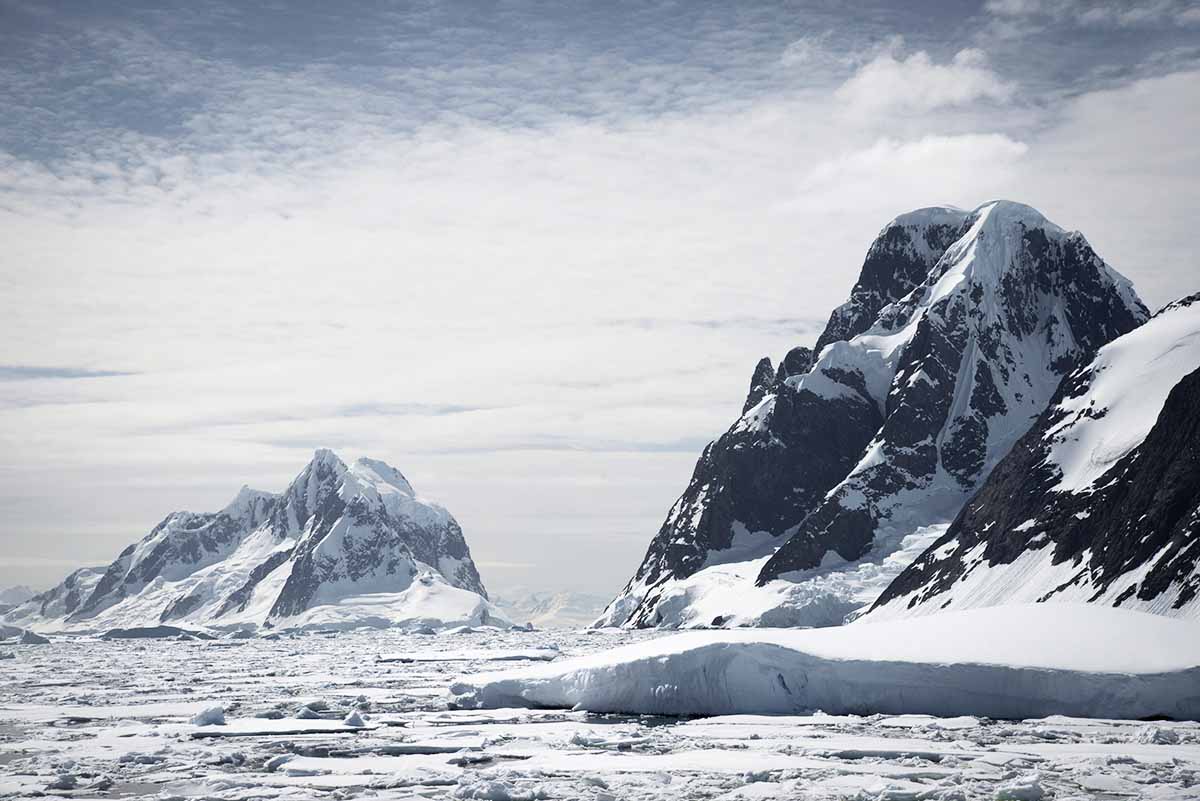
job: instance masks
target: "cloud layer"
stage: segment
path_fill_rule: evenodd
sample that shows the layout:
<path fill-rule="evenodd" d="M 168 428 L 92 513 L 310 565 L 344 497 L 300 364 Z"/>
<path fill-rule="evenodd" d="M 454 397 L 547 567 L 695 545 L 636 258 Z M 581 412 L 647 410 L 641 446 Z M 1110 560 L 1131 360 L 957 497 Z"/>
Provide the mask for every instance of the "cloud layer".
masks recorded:
<path fill-rule="evenodd" d="M 0 98 L 12 112 L 0 126 L 0 316 L 0 447 L 4 448 L 0 580 L 23 578 L 35 563 L 44 584 L 62 571 L 37 560 L 106 561 L 174 508 L 219 509 L 242 483 L 279 490 L 319 445 L 391 461 L 459 517 L 492 585 L 578 586 L 610 592 L 626 577 L 689 475 L 696 455 L 736 414 L 756 359 L 814 340 L 830 308 L 845 298 L 873 234 L 896 213 L 932 203 L 972 206 L 1002 195 L 1037 205 L 1059 224 L 1081 229 L 1154 305 L 1194 289 L 1190 226 L 1200 208 L 1195 104 L 1200 76 L 1169 30 L 1106 49 L 1083 68 L 1073 61 L 1024 70 L 1018 40 L 986 34 L 1021 15 L 998 7 L 957 18 L 934 14 L 906 31 L 904 9 L 861 14 L 764 6 L 737 14 L 723 4 L 617 10 L 583 6 L 554 11 L 518 4 L 471 14 L 432 4 L 342 20 L 314 4 L 289 13 L 224 8 L 47 13 L 39 6 L 7 6 L 0 60 Z"/>

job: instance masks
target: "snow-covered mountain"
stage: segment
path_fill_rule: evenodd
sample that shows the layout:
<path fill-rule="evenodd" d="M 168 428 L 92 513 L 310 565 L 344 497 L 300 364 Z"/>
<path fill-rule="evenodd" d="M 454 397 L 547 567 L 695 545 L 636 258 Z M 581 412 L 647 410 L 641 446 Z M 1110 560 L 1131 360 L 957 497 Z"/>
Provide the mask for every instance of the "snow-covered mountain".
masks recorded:
<path fill-rule="evenodd" d="M 685 491 L 652 542 L 640 569 L 596 624 L 638 626 L 830 625 L 870 603 L 946 526 L 995 465 L 1041 413 L 1064 376 L 1099 347 L 1140 325 L 1149 316 L 1127 280 L 1106 265 L 1079 232 L 1066 232 L 1026 205 L 999 200 L 970 211 L 947 208 L 924 209 L 893 219 L 873 242 L 850 300 L 834 312 L 815 352 L 795 348 L 777 371 L 764 359 L 755 369 L 744 413 L 723 436 L 706 448 Z"/>
<path fill-rule="evenodd" d="M 361 458 L 348 467 L 330 450 L 320 450 L 281 495 L 243 488 L 228 506 L 216 513 L 177 512 L 168 516 L 139 542 L 128 547 L 103 571 L 88 569 L 75 572 L 61 584 L 10 611 L 3 617 L 8 623 L 33 627 L 86 629 L 155 625 L 161 623 L 224 626 L 330 626 L 508 622 L 490 603 L 458 524 L 445 508 L 419 497 L 403 474 L 382 462 Z"/>
<path fill-rule="evenodd" d="M 0 588 L 0 607 L 10 607 L 25 602 L 37 594 L 36 592 L 26 585 L 17 585 L 9 587 Z"/>
<path fill-rule="evenodd" d="M 1092 361 L 1065 380 L 1045 414 L 1000 464 L 942 538 L 894 581 L 867 616 L 869 620 L 925 614 L 935 611 L 1038 601 L 1090 602 L 1200 619 L 1200 293 L 1166 306 L 1145 325 L 1101 348 Z"/>
<path fill-rule="evenodd" d="M 586 628 L 604 609 L 610 597 L 603 595 L 571 591 L 530 591 L 517 589 L 510 591 L 502 598 L 494 598 L 493 602 L 514 620 L 529 622 L 539 628 Z"/>

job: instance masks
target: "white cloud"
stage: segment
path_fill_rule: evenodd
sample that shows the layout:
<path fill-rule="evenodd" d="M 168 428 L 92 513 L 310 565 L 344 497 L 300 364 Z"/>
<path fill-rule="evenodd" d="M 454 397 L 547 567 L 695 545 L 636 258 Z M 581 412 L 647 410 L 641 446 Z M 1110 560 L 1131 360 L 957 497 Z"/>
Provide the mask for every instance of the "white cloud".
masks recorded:
<path fill-rule="evenodd" d="M 961 107 L 980 101 L 1005 102 L 1013 95 L 1014 85 L 1003 80 L 988 66 L 985 54 L 979 49 L 962 49 L 946 64 L 936 64 L 926 51 L 918 51 L 906 57 L 899 57 L 893 52 L 883 52 L 864 65 L 836 91 L 836 97 L 859 114 L 883 114 L 894 111 L 904 113 L 923 113 L 946 107 Z"/>
<path fill-rule="evenodd" d="M 800 181 L 791 208 L 810 214 L 836 212 L 874 215 L 881 225 L 902 210 L 948 202 L 957 198 L 988 198 L 996 191 L 1011 184 L 1015 169 L 1028 150 L 1027 145 L 1001 134 L 930 135 L 911 141 L 880 139 L 868 147 L 841 154 L 817 163 Z"/>

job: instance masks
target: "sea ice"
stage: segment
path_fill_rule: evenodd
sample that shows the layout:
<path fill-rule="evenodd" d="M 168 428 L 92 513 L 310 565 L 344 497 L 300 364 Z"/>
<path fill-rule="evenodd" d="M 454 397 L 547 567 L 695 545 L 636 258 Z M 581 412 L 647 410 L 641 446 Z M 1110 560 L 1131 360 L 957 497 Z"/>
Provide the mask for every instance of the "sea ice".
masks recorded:
<path fill-rule="evenodd" d="M 1194 798 L 1200 772 L 1200 723 L 1055 716 L 1001 721 L 982 716 L 937 717 L 909 712 L 893 715 L 736 715 L 702 718 L 598 714 L 582 710 L 512 708 L 473 710 L 447 709 L 446 691 L 453 678 L 482 684 L 474 675 L 498 666 L 493 660 L 378 662 L 364 654 L 429 652 L 435 641 L 396 628 L 242 641 L 238 648 L 215 648 L 195 640 L 107 640 L 67 633 L 38 648 L 20 648 L 0 671 L 0 799 L 43 798 L 62 775 L 76 779 L 74 796 L 285 801 L 316 798 L 357 799 L 551 798 L 577 801 L 765 801 L 769 799 L 926 799 L 984 801 L 1031 792 L 1034 777 L 1045 798 L 1137 797 L 1153 801 Z M 562 660 L 529 667 L 553 671 L 581 657 L 605 658 L 632 644 L 662 651 L 672 640 L 659 631 L 525 632 L 481 630 L 452 642 L 490 652 L 561 648 Z M 225 710 L 225 725 L 196 725 L 191 718 L 215 706 Z M 1173 656 L 1149 652 L 1128 658 L 1169 669 Z M 289 717 L 302 706 L 322 711 L 313 719 Z M 916 643 L 926 655 L 945 655 L 936 644 Z M 1099 657 L 1083 651 L 1072 658 L 1084 664 Z M 1147 640 L 1133 640 L 1129 649 L 1145 648 Z M 1188 653 L 1190 646 L 1175 642 L 1174 651 Z"/>

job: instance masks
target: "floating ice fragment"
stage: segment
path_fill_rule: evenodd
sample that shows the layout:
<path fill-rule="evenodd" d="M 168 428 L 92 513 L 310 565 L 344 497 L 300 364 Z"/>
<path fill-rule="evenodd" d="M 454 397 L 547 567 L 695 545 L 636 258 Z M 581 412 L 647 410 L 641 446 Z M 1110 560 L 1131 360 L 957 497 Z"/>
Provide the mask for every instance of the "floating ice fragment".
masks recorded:
<path fill-rule="evenodd" d="M 281 754 L 267 760 L 264 764 L 264 769 L 269 772 L 274 772 L 283 765 L 293 758 L 291 754 Z"/>
<path fill-rule="evenodd" d="M 1036 772 L 1012 779 L 998 787 L 995 795 L 996 801 L 1039 801 L 1044 798 L 1046 794 L 1041 784 L 1040 775 Z"/>
<path fill-rule="evenodd" d="M 471 781 L 459 786 L 454 793 L 454 797 L 460 799 L 476 799 L 484 801 L 531 801 L 551 797 L 539 788 L 522 790 L 507 782 L 491 780 Z"/>
<path fill-rule="evenodd" d="M 68 774 L 60 774 L 54 781 L 47 785 L 47 790 L 62 790 L 67 791 L 74 790 L 78 784 L 78 780 L 74 775 Z"/>
<path fill-rule="evenodd" d="M 217 725 L 225 725 L 225 712 L 222 706 L 218 705 L 206 708 L 195 715 L 191 719 L 191 723 L 198 726 Z"/>
<path fill-rule="evenodd" d="M 1147 744 L 1175 744 L 1179 742 L 1179 736 L 1177 732 L 1171 729 L 1152 725 L 1148 725 L 1139 729 L 1136 738 L 1138 743 Z"/>

